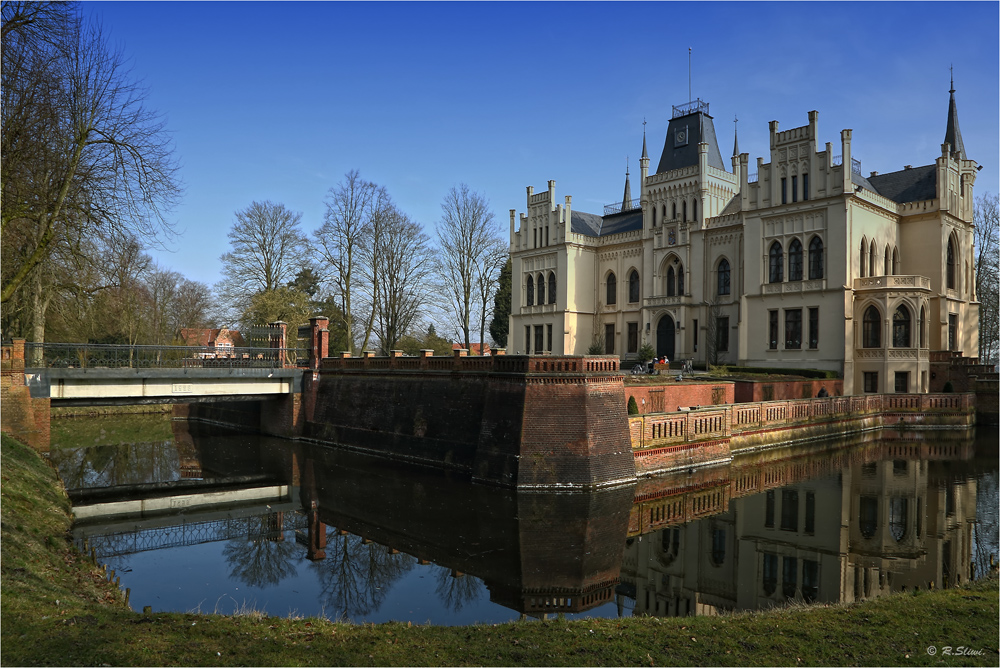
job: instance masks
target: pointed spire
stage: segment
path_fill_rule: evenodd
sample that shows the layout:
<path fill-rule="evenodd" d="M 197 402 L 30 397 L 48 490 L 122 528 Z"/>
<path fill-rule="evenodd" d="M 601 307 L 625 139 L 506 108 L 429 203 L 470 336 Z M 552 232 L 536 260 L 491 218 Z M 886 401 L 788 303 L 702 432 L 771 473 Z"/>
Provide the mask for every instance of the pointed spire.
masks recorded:
<path fill-rule="evenodd" d="M 644 117 L 643 126 L 643 145 L 641 159 L 645 159 L 648 160 L 647 148 L 646 143 L 646 121 Z"/>
<path fill-rule="evenodd" d="M 948 113 L 946 134 L 944 142 L 950 144 L 952 155 L 956 155 L 959 159 L 965 159 L 964 145 L 959 127 L 957 107 L 955 99 L 955 92 L 953 80 L 953 72 L 952 70 L 949 108 Z"/>
<path fill-rule="evenodd" d="M 733 156 L 737 157 L 740 155 L 738 143 L 738 118 L 734 115 L 734 143 Z"/>
<path fill-rule="evenodd" d="M 631 203 L 632 199 L 630 189 L 628 162 L 628 157 L 627 159 L 627 164 L 625 186 L 621 211 L 624 212 L 631 208 Z"/>

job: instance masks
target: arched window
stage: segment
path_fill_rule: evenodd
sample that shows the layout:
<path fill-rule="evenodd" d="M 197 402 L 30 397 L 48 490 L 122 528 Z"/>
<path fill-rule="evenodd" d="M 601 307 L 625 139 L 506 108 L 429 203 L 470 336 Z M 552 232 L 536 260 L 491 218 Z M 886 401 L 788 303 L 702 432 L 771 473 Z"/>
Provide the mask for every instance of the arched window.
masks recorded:
<path fill-rule="evenodd" d="M 682 203 L 682 222 L 686 222 L 687 220 L 687 202 L 685 199 Z"/>
<path fill-rule="evenodd" d="M 788 258 L 789 278 L 790 281 L 801 281 L 803 273 L 802 269 L 803 255 L 803 250 L 801 242 L 797 239 L 793 239 L 789 246 Z"/>
<path fill-rule="evenodd" d="M 891 251 L 889 245 L 887 244 L 884 255 L 884 260 L 883 264 L 884 270 L 883 275 L 892 275 Z"/>
<path fill-rule="evenodd" d="M 726 532 L 724 528 L 713 528 L 712 533 L 712 547 L 711 560 L 713 565 L 720 566 L 725 562 L 726 550 Z"/>
<path fill-rule="evenodd" d="M 609 273 L 607 279 L 606 304 L 613 305 L 617 303 L 617 287 L 615 273 Z"/>
<path fill-rule="evenodd" d="M 684 275 L 683 264 L 678 265 L 677 282 L 677 292 L 678 296 L 684 296 L 685 294 Z"/>
<path fill-rule="evenodd" d="M 896 310 L 893 316 L 893 346 L 900 348 L 909 348 L 911 339 L 910 335 L 911 331 L 911 316 L 909 310 L 906 306 L 901 304 Z"/>
<path fill-rule="evenodd" d="M 898 248 L 894 246 L 892 257 L 892 275 L 899 275 L 900 268 L 899 265 L 899 257 Z"/>
<path fill-rule="evenodd" d="M 949 238 L 947 247 L 946 268 L 946 273 L 947 289 L 956 289 L 955 270 L 956 256 L 953 238 Z"/>
<path fill-rule="evenodd" d="M 533 277 L 529 275 L 527 278 L 526 289 L 526 303 L 529 307 L 534 304 L 534 281 Z"/>
<path fill-rule="evenodd" d="M 881 348 L 881 314 L 875 306 L 869 306 L 866 310 L 863 317 L 863 329 L 862 336 L 863 340 L 862 344 L 864 348 Z"/>
<path fill-rule="evenodd" d="M 925 311 L 923 306 L 921 306 L 918 326 L 919 330 L 919 348 L 926 348 L 925 329 L 926 325 L 925 320 Z"/>
<path fill-rule="evenodd" d="M 878 498 L 875 496 L 861 496 L 859 506 L 859 526 L 862 536 L 866 538 L 871 538 L 875 535 L 878 524 Z"/>
<path fill-rule="evenodd" d="M 869 259 L 869 276 L 877 276 L 877 245 L 873 240 L 870 246 Z"/>
<path fill-rule="evenodd" d="M 629 303 L 638 303 L 640 296 L 639 274 L 634 269 L 629 276 Z"/>
<path fill-rule="evenodd" d="M 823 258 L 823 243 L 820 237 L 816 236 L 811 241 L 809 247 L 809 279 L 812 280 L 822 279 L 824 275 Z"/>
<path fill-rule="evenodd" d="M 693 200 L 693 207 L 692 220 L 697 222 L 698 218 L 698 204 L 697 200 Z"/>
<path fill-rule="evenodd" d="M 717 295 L 729 295 L 731 287 L 730 286 L 730 263 L 724 258 L 718 263 L 718 270 Z"/>
<path fill-rule="evenodd" d="M 676 220 L 677 216 L 677 211 L 676 202 L 672 202 L 672 219 Z"/>
<path fill-rule="evenodd" d="M 860 247 L 859 268 L 859 274 L 861 278 L 866 277 L 867 273 L 867 243 L 866 239 L 862 238 Z"/>
<path fill-rule="evenodd" d="M 543 305 L 546 303 L 545 298 L 545 280 L 543 274 L 539 274 L 537 280 L 538 302 L 539 305 Z"/>
<path fill-rule="evenodd" d="M 556 304 L 556 277 L 554 272 L 550 272 L 548 280 L 548 288 L 549 304 Z"/>
<path fill-rule="evenodd" d="M 676 275 L 673 266 L 670 266 L 667 271 L 666 282 L 666 290 L 668 296 L 676 296 Z"/>
<path fill-rule="evenodd" d="M 769 253 L 769 283 L 778 283 L 783 281 L 783 250 L 781 244 L 776 241 L 771 245 Z"/>
<path fill-rule="evenodd" d="M 907 499 L 903 497 L 891 497 L 889 504 L 889 523 L 890 533 L 897 542 L 901 541 L 905 537 L 907 530 Z"/>

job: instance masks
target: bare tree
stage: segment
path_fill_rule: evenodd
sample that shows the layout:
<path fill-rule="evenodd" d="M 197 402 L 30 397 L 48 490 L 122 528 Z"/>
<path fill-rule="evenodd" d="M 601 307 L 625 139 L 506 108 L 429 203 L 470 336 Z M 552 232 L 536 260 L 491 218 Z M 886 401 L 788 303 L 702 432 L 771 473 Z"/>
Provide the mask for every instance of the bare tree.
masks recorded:
<path fill-rule="evenodd" d="M 500 274 L 509 259 L 509 243 L 498 238 L 494 238 L 489 240 L 483 251 L 481 262 L 475 266 L 475 289 L 478 300 L 479 320 L 479 341 L 484 343 L 488 321 L 492 316 L 491 303 L 499 285 Z M 479 349 L 483 353 L 483 346 Z"/>
<path fill-rule="evenodd" d="M 378 315 L 386 278 L 382 272 L 386 240 L 399 215 L 396 208 L 384 187 L 374 187 L 366 218 L 366 223 L 361 236 L 359 274 L 361 278 L 358 293 L 361 297 L 359 305 L 365 314 L 364 327 L 361 333 L 361 350 L 368 349 Z"/>
<path fill-rule="evenodd" d="M 427 282 L 432 270 L 433 258 L 427 235 L 423 233 L 419 225 L 397 210 L 393 210 L 392 218 L 380 236 L 376 263 L 378 291 L 376 325 L 381 347 L 384 354 L 396 348 L 403 335 L 410 330 L 422 308 L 428 301 Z"/>
<path fill-rule="evenodd" d="M 252 298 L 260 293 L 275 291 L 293 281 L 300 268 L 308 262 L 309 246 L 300 228 L 301 213 L 289 211 L 284 205 L 265 201 L 254 202 L 248 207 L 235 213 L 235 221 L 228 235 L 231 250 L 221 256 L 223 279 L 217 286 L 222 305 L 229 308 L 228 321 L 242 320 L 248 311 Z"/>
<path fill-rule="evenodd" d="M 470 348 L 470 327 L 479 297 L 477 289 L 480 284 L 481 267 L 485 262 L 495 243 L 500 237 L 493 214 L 489 209 L 489 203 L 483 195 L 470 190 L 466 183 L 450 189 L 442 204 L 443 215 L 437 227 L 439 246 L 440 279 L 446 282 L 442 288 L 447 297 L 456 327 L 464 338 L 465 348 Z M 486 294 L 491 294 L 495 286 L 490 285 Z"/>
<path fill-rule="evenodd" d="M 180 193 L 171 144 L 159 116 L 145 107 L 145 90 L 132 79 L 123 54 L 110 48 L 98 25 L 83 23 L 72 4 L 11 2 L 3 3 L 2 141 L 0 155 L 3 264 L 0 301 L 7 303 L 50 256 L 60 240 L 101 232 L 107 237 L 130 234 L 146 241 L 169 238 L 174 232 L 166 216 Z"/>
<path fill-rule="evenodd" d="M 358 285 L 362 259 L 362 250 L 370 234 L 370 220 L 373 202 L 380 189 L 373 183 L 363 180 L 357 170 L 350 170 L 339 185 L 330 189 L 326 201 L 326 212 L 322 226 L 313 233 L 317 253 L 320 260 L 328 266 L 328 271 L 324 273 L 333 287 L 334 296 L 338 299 L 344 327 L 348 334 L 350 350 L 354 351 L 355 324 L 354 319 L 354 303 L 359 289 Z"/>
<path fill-rule="evenodd" d="M 979 320 L 979 356 L 985 363 L 996 363 L 1000 354 L 1000 283 L 998 272 L 998 262 L 1000 262 L 1000 212 L 998 212 L 998 195 L 989 193 L 976 197 L 974 215 L 974 240 L 976 253 L 975 264 L 975 282 L 976 296 L 980 303 Z"/>

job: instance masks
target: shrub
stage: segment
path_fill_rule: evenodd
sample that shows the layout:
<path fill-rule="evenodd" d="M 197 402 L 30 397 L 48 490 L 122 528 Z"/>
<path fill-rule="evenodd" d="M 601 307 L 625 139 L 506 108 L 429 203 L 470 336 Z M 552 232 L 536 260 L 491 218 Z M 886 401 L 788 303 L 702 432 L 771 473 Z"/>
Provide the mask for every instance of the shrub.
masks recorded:
<path fill-rule="evenodd" d="M 639 412 L 637 404 L 634 397 L 630 395 L 628 400 L 627 409 L 628 415 L 637 415 Z"/>
<path fill-rule="evenodd" d="M 640 362 L 645 363 L 652 359 L 656 356 L 655 350 L 652 345 L 648 343 L 644 343 L 638 350 L 638 355 Z"/>

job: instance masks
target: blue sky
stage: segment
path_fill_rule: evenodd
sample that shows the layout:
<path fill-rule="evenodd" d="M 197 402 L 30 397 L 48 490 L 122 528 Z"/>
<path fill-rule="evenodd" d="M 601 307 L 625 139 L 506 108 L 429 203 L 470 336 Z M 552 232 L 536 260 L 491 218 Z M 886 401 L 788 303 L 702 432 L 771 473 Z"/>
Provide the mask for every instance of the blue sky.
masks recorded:
<path fill-rule="evenodd" d="M 303 228 L 310 232 L 322 223 L 325 195 L 351 168 L 386 188 L 399 206 L 432 234 L 447 189 L 462 182 L 487 196 L 504 234 L 511 208 L 525 211 L 525 185 L 540 190 L 555 178 L 558 199 L 572 194 L 574 210 L 596 212 L 622 196 L 626 158 L 637 175 L 644 117 L 653 168 L 662 148 L 672 106 L 688 102 L 688 48 L 693 48 L 692 93 L 710 104 L 724 158 L 732 154 L 733 118 L 738 115 L 740 151 L 767 158 L 769 120 L 779 120 L 781 130 L 808 124 L 807 111 L 819 110 L 820 143 L 839 143 L 840 129 L 853 128 L 853 156 L 861 159 L 864 174 L 933 163 L 945 135 L 950 69 L 953 65 L 961 128 L 968 156 L 983 165 L 976 184 L 977 193 L 999 191 L 1000 4 L 993 2 L 800 3 L 796 2 L 583 3 L 84 2 L 84 13 L 96 19 L 132 60 L 134 75 L 149 87 L 149 105 L 163 114 L 174 139 L 186 193 L 172 217 L 183 234 L 155 256 L 161 265 L 208 284 L 216 283 L 234 212 L 257 200 L 271 200 L 303 213 Z"/>

